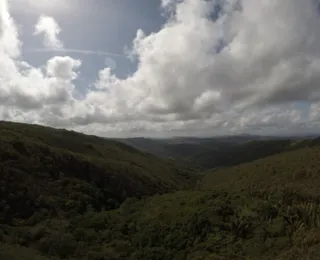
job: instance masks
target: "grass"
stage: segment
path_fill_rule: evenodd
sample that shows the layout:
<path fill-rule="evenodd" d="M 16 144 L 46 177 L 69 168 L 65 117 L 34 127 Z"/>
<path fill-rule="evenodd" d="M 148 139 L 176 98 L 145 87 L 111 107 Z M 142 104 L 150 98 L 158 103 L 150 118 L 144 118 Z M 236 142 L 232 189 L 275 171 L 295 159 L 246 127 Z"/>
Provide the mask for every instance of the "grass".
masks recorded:
<path fill-rule="evenodd" d="M 213 189 L 234 191 L 255 189 L 274 191 L 278 189 L 286 189 L 313 196 L 318 196 L 318 192 L 320 188 L 320 147 L 315 146 L 308 148 L 303 148 L 296 150 L 275 155 L 248 163 L 224 169 L 219 170 L 206 174 L 202 180 L 198 183 L 197 187 L 201 189 Z"/>

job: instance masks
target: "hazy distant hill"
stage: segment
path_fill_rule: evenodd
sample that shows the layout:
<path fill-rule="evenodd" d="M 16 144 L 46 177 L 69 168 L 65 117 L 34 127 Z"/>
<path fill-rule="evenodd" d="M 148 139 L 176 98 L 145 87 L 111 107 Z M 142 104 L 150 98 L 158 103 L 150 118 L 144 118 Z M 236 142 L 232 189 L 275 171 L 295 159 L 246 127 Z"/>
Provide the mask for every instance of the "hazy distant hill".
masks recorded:
<path fill-rule="evenodd" d="M 314 140 L 310 138 L 306 139 L 299 137 L 283 138 L 285 137 L 260 136 L 246 135 L 240 136 L 230 136 L 222 137 L 202 138 L 184 137 L 165 139 L 155 139 L 139 138 L 119 139 L 124 143 L 129 144 L 143 151 L 149 152 L 163 158 L 168 158 L 181 160 L 191 166 L 198 167 L 205 169 L 230 166 L 247 162 L 285 151 L 307 146 Z"/>
<path fill-rule="evenodd" d="M 131 145 L 143 151 L 147 151 L 160 157 L 169 158 L 167 157 L 176 158 L 182 158 L 186 159 L 194 156 L 200 153 L 214 151 L 216 151 L 223 147 L 230 148 L 234 147 L 235 145 L 244 143 L 249 141 L 256 140 L 262 138 L 258 136 L 245 135 L 243 136 L 233 136 L 219 137 L 207 138 L 185 137 L 178 137 L 166 139 L 133 138 L 123 139 L 118 139 L 123 142 Z"/>

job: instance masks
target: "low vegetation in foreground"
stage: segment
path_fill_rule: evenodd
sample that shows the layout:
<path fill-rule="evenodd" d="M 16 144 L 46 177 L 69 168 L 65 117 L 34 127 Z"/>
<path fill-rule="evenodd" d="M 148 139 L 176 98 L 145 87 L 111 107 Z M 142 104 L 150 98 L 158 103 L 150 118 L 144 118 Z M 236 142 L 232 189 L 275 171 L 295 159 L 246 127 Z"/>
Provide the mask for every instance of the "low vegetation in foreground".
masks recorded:
<path fill-rule="evenodd" d="M 18 221 L 9 225 L 1 225 L 1 241 L 6 244 L 1 246 L 0 257 L 4 259 L 133 259 L 141 260 L 160 259 L 263 259 L 319 259 L 320 245 L 320 233 L 319 200 L 302 197 L 292 192 L 272 194 L 258 192 L 249 194 L 239 193 L 183 191 L 169 194 L 154 196 L 143 200 L 127 199 L 117 210 L 95 212 L 89 211 L 82 214 L 74 214 L 68 218 L 48 217 L 40 216 Z"/>

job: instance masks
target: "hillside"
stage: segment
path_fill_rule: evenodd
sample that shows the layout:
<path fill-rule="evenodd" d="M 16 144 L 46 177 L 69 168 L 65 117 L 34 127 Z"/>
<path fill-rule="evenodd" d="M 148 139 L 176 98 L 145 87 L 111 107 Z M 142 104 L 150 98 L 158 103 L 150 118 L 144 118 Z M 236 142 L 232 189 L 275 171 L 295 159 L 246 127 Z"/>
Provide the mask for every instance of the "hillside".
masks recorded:
<path fill-rule="evenodd" d="M 147 153 L 143 153 L 131 147 L 118 142 L 81 134 L 64 130 L 60 130 L 39 126 L 0 122 L 0 196 L 2 200 L 1 205 L 4 209 L 0 214 L 0 222 L 12 223 L 14 217 L 28 218 L 42 210 L 58 216 L 64 212 L 74 211 L 80 213 L 84 212 L 89 208 L 96 210 L 115 208 L 127 197 L 138 197 L 171 191 L 186 185 L 186 177 L 188 173 L 167 162 Z"/>
<path fill-rule="evenodd" d="M 253 189 L 260 190 L 269 190 L 286 189 L 301 193 L 317 196 L 320 188 L 320 146 L 311 146 L 306 148 L 302 148 L 295 150 L 282 153 L 264 158 L 253 162 L 215 171 L 211 173 L 206 174 L 202 180 L 198 183 L 197 187 L 203 189 L 236 191 Z M 312 145 L 316 145 L 313 141 Z"/>
<path fill-rule="evenodd" d="M 200 176 L 195 189 L 186 188 L 195 177 L 194 173 L 185 167 L 177 169 L 177 165 L 113 140 L 108 140 L 73 132 L 32 125 L 1 122 L 0 130 L 0 259 L 25 260 L 58 260 L 62 259 L 79 260 L 215 260 L 245 260 L 264 259 L 291 260 L 320 259 L 320 197 L 318 193 L 320 186 L 320 148 L 318 139 L 289 142 L 283 140 L 255 141 L 247 143 L 252 156 L 264 156 L 275 151 L 279 153 L 252 162 L 213 171 Z M 232 164 L 235 159 L 231 155 L 244 158 L 243 151 L 235 149 L 226 162 Z"/>

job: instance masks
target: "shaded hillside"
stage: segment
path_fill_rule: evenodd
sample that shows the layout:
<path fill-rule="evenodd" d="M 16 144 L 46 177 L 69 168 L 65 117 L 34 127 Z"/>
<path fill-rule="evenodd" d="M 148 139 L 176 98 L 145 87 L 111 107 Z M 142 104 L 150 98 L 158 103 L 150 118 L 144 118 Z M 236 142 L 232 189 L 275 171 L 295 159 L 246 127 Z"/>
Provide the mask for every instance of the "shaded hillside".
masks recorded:
<path fill-rule="evenodd" d="M 2 122 L 0 126 L 0 194 L 2 211 L 0 213 L 0 223 L 12 223 L 15 218 L 28 219 L 36 214 L 56 217 L 73 212 L 82 213 L 88 210 L 97 210 L 115 208 L 127 197 L 138 197 L 166 192 L 180 188 L 186 184 L 186 177 L 189 173 L 149 154 L 143 153 L 131 147 L 115 141 L 109 141 L 93 136 L 89 136 L 64 130 L 58 130 L 39 126 Z"/>

